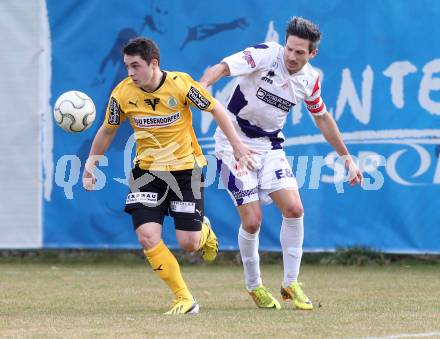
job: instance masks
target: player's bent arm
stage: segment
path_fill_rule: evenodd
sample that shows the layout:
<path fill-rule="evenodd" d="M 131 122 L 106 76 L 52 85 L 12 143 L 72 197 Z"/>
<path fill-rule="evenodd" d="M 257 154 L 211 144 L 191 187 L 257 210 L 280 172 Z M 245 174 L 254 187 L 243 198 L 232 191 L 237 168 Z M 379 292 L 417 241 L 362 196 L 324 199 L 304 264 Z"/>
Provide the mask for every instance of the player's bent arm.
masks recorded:
<path fill-rule="evenodd" d="M 235 159 L 240 162 L 245 166 L 252 170 L 254 169 L 256 165 L 252 157 L 252 154 L 257 153 L 249 148 L 249 147 L 242 142 L 236 131 L 230 118 L 229 117 L 227 112 L 223 105 L 217 101 L 216 101 L 212 114 L 218 125 L 222 130 L 225 135 L 229 141 L 233 149 Z"/>
<path fill-rule="evenodd" d="M 96 180 L 93 173 L 96 165 L 99 161 L 100 157 L 102 157 L 110 145 L 113 139 L 116 134 L 117 128 L 109 128 L 103 125 L 99 129 L 94 138 L 88 158 L 86 162 L 85 167 L 83 174 L 83 187 L 88 190 L 93 190 L 93 185 L 95 184 Z"/>
<path fill-rule="evenodd" d="M 350 184 L 353 185 L 362 182 L 362 174 L 355 163 L 350 155 L 348 150 L 343 140 L 338 127 L 335 121 L 331 115 L 327 112 L 319 115 L 313 115 L 313 116 L 318 127 L 325 138 L 333 147 L 340 156 L 344 158 L 346 166 L 350 173 Z"/>
<path fill-rule="evenodd" d="M 204 73 L 199 81 L 199 82 L 202 86 L 206 88 L 211 85 L 215 83 L 223 77 L 231 75 L 230 74 L 230 70 L 228 64 L 224 62 L 215 65 L 207 69 Z"/>

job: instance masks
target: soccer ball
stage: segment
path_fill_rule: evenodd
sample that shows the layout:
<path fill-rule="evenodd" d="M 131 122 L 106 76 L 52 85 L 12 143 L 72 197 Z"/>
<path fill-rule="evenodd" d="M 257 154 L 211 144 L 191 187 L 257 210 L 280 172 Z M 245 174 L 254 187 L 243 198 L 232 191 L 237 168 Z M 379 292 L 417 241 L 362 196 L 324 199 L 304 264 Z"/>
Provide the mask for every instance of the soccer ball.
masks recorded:
<path fill-rule="evenodd" d="M 71 132 L 81 132 L 89 128 L 94 122 L 96 115 L 95 105 L 90 97 L 79 91 L 68 91 L 59 96 L 59 97 L 56 101 L 54 108 L 54 119 L 59 126 L 66 131 Z"/>

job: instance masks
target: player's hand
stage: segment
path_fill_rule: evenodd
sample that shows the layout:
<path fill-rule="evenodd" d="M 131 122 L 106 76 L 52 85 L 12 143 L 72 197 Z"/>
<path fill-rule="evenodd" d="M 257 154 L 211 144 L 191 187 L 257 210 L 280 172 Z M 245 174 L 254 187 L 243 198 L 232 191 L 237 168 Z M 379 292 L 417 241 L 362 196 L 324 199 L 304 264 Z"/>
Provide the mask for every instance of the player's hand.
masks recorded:
<path fill-rule="evenodd" d="M 237 145 L 233 147 L 234 156 L 236 160 L 243 168 L 247 168 L 252 171 L 257 169 L 257 163 L 255 160 L 254 155 L 260 153 L 253 150 L 248 146 L 241 142 Z"/>
<path fill-rule="evenodd" d="M 96 183 L 96 178 L 93 173 L 93 169 L 94 165 L 93 165 L 88 161 L 86 161 L 86 165 L 83 173 L 82 180 L 83 188 L 88 191 L 93 191 L 95 183 Z"/>
<path fill-rule="evenodd" d="M 363 180 L 363 176 L 357 165 L 355 163 L 351 157 L 348 157 L 345 161 L 345 166 L 348 171 L 348 180 L 350 185 L 353 186 L 357 184 L 362 184 Z"/>

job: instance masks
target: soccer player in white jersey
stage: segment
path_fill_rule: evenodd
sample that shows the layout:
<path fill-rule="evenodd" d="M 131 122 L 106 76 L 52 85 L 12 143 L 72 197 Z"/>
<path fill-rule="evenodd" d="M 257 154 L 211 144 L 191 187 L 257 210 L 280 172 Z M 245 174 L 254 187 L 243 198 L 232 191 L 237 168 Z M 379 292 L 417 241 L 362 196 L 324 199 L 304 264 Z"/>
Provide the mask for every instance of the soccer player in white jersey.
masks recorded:
<path fill-rule="evenodd" d="M 362 182 L 362 174 L 350 156 L 341 136 L 335 121 L 327 111 L 321 96 L 321 88 L 318 73 L 308 62 L 316 56 L 321 33 L 315 24 L 300 17 L 292 17 L 286 28 L 286 38 L 284 46 L 271 42 L 259 44 L 225 58 L 221 62 L 206 70 L 200 81 L 206 88 L 225 76 L 239 76 L 227 106 L 237 131 L 243 142 L 260 153 L 248 161 L 253 161 L 256 170 L 251 171 L 235 160 L 232 153 L 232 149 L 222 131 L 218 127 L 215 134 L 216 152 L 221 178 L 237 207 L 241 220 L 238 236 L 238 241 L 244 269 L 246 287 L 258 307 L 280 309 L 280 304 L 262 283 L 259 264 L 259 231 L 262 219 L 262 214 L 260 205 L 274 201 L 282 214 L 280 239 L 283 255 L 284 276 L 281 288 L 282 299 L 291 299 L 295 308 L 305 310 L 314 309 L 311 300 L 305 295 L 298 280 L 304 234 L 303 219 L 304 212 L 296 181 L 282 147 L 284 139 L 281 131 L 286 121 L 287 115 L 293 107 L 303 101 L 316 122 L 322 134 L 344 160 L 349 173 L 349 181 L 352 186 Z"/>

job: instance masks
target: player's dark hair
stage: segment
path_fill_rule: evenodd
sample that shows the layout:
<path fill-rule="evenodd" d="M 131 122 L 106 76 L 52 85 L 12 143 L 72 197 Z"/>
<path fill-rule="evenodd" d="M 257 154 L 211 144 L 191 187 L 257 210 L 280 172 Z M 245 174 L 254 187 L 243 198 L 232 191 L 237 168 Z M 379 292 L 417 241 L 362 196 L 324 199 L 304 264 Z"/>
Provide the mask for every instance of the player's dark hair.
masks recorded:
<path fill-rule="evenodd" d="M 160 64 L 160 52 L 158 47 L 154 41 L 141 37 L 136 38 L 132 39 L 124 46 L 123 51 L 124 54 L 133 56 L 138 54 L 142 59 L 146 61 L 148 65 L 150 64 L 153 59 L 157 59 L 159 66 Z"/>
<path fill-rule="evenodd" d="M 288 23 L 286 29 L 286 42 L 290 35 L 292 35 L 304 39 L 308 40 L 310 42 L 309 47 L 309 52 L 311 52 L 317 48 L 320 41 L 321 33 L 318 26 L 310 21 L 305 19 L 301 17 L 293 17 Z"/>

